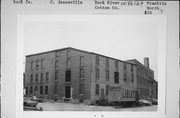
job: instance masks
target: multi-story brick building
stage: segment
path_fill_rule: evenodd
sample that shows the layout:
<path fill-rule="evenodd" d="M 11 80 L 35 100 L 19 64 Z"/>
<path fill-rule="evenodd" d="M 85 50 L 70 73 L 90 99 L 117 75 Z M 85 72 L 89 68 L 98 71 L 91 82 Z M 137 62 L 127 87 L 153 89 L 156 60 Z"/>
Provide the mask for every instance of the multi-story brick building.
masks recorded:
<path fill-rule="evenodd" d="M 82 102 L 93 103 L 97 100 L 102 99 L 100 98 L 108 99 L 108 90 L 109 86 L 124 86 L 129 88 L 136 89 L 137 87 L 137 68 L 136 63 L 128 61 L 124 61 L 102 55 L 95 53 L 81 50 L 72 48 L 68 47 L 70 48 L 65 48 L 57 50 L 30 55 L 26 56 L 25 77 L 25 87 L 27 96 L 32 96 L 34 95 L 42 97 L 46 99 L 57 100 L 63 100 L 65 101 L 70 100 L 76 102 Z M 148 76 L 152 79 L 154 75 L 152 71 L 151 74 L 153 74 Z"/>
<path fill-rule="evenodd" d="M 137 68 L 137 88 L 139 92 L 139 97 L 142 98 L 146 98 L 150 97 L 153 98 L 157 98 L 157 82 L 158 81 L 154 80 L 154 71 L 149 68 L 149 58 L 144 58 L 144 65 L 135 59 L 129 60 L 128 61 L 135 63 Z"/>

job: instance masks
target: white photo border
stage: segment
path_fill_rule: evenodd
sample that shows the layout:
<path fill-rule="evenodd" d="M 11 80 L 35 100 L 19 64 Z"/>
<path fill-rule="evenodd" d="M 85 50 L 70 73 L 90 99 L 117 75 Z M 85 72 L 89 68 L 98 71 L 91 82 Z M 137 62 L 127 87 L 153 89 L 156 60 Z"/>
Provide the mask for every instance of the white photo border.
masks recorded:
<path fill-rule="evenodd" d="M 17 59 L 16 86 L 16 117 L 19 118 L 37 118 L 57 118 L 61 117 L 72 118 L 76 117 L 81 118 L 81 117 L 92 118 L 96 117 L 100 118 L 101 117 L 108 118 L 110 117 L 117 118 L 125 116 L 127 118 L 132 118 L 136 117 L 141 118 L 147 117 L 152 118 L 164 118 L 166 110 L 165 111 L 166 103 L 166 40 L 167 20 L 167 16 L 165 15 L 153 15 L 149 16 L 141 15 L 106 15 L 98 14 L 90 15 L 84 14 L 80 15 L 70 14 L 21 14 L 23 15 L 18 15 L 17 20 Z M 142 22 L 140 21 L 157 22 L 158 24 L 158 78 L 158 108 L 157 112 L 144 112 L 146 111 L 141 112 L 121 111 L 104 111 L 106 112 L 98 111 L 23 111 L 23 70 L 24 48 L 24 23 L 28 21 L 28 22 L 33 21 L 41 21 L 46 22 L 44 21 L 53 22 L 63 22 L 61 21 L 69 22 L 73 22 L 86 21 L 91 22 L 96 21 L 111 22 L 115 21 L 122 22 Z"/>

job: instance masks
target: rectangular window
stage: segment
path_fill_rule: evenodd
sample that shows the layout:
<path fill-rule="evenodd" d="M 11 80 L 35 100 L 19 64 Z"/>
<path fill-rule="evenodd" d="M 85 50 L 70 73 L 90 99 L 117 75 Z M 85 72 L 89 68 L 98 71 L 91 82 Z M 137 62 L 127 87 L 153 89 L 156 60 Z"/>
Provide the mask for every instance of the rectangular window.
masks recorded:
<path fill-rule="evenodd" d="M 39 69 L 39 60 L 37 60 L 36 63 L 36 69 Z"/>
<path fill-rule="evenodd" d="M 35 82 L 36 81 L 37 83 L 38 79 L 38 74 L 36 74 Z"/>
<path fill-rule="evenodd" d="M 126 81 L 126 73 L 124 73 L 124 81 Z"/>
<path fill-rule="evenodd" d="M 96 66 L 99 66 L 99 57 L 100 56 L 96 55 Z"/>
<path fill-rule="evenodd" d="M 80 58 L 80 66 L 83 66 L 84 64 L 84 57 L 82 55 Z"/>
<path fill-rule="evenodd" d="M 115 64 L 115 69 L 118 69 L 118 61 L 116 59 Z"/>
<path fill-rule="evenodd" d="M 55 61 L 55 69 L 59 68 L 58 67 L 58 61 Z"/>
<path fill-rule="evenodd" d="M 109 85 L 106 85 L 106 95 L 108 95 Z"/>
<path fill-rule="evenodd" d="M 79 94 L 84 94 L 84 84 L 82 82 L 79 86 Z"/>
<path fill-rule="evenodd" d="M 55 58 L 58 59 L 58 52 L 55 52 Z"/>
<path fill-rule="evenodd" d="M 33 92 L 33 87 L 31 85 L 30 90 L 30 94 L 34 93 Z"/>
<path fill-rule="evenodd" d="M 44 67 L 44 59 L 41 59 L 41 69 L 45 68 Z"/>
<path fill-rule="evenodd" d="M 72 71 L 68 70 L 67 69 L 66 74 L 65 82 L 70 82 L 71 80 L 71 72 Z"/>
<path fill-rule="evenodd" d="M 109 68 L 109 60 L 110 59 L 106 58 L 106 68 Z"/>
<path fill-rule="evenodd" d="M 28 87 L 25 87 L 25 92 L 26 90 L 25 94 L 28 95 Z"/>
<path fill-rule="evenodd" d="M 34 91 L 37 96 L 38 94 L 38 86 L 35 86 L 35 91 Z"/>
<path fill-rule="evenodd" d="M 70 58 L 70 50 L 68 50 L 67 53 L 67 58 Z"/>
<path fill-rule="evenodd" d="M 133 65 L 131 65 L 131 70 L 133 73 Z"/>
<path fill-rule="evenodd" d="M 123 63 L 124 71 L 126 71 L 126 63 Z"/>
<path fill-rule="evenodd" d="M 49 79 L 49 72 L 46 72 L 46 83 Z"/>
<path fill-rule="evenodd" d="M 131 81 L 133 84 L 134 80 L 134 74 L 132 72 L 131 77 Z"/>
<path fill-rule="evenodd" d="M 31 70 L 33 70 L 33 64 L 34 62 L 32 60 L 31 65 Z"/>
<path fill-rule="evenodd" d="M 55 71 L 55 80 L 58 80 L 58 71 Z"/>
<path fill-rule="evenodd" d="M 48 86 L 46 86 L 45 89 L 45 94 L 48 94 Z"/>
<path fill-rule="evenodd" d="M 66 66 L 68 68 L 70 68 L 70 59 L 67 59 Z"/>
<path fill-rule="evenodd" d="M 100 69 L 96 68 L 96 78 L 99 78 L 99 70 Z"/>
<path fill-rule="evenodd" d="M 54 94 L 57 95 L 58 91 L 58 86 L 56 84 L 54 87 Z"/>
<path fill-rule="evenodd" d="M 106 80 L 109 81 L 109 70 L 106 70 Z"/>
<path fill-rule="evenodd" d="M 43 86 L 40 86 L 40 94 L 43 94 Z"/>
<path fill-rule="evenodd" d="M 80 68 L 80 78 L 84 78 L 84 68 Z"/>
<path fill-rule="evenodd" d="M 31 74 L 30 77 L 30 82 L 33 82 L 33 74 Z"/>
<path fill-rule="evenodd" d="M 44 77 L 44 75 L 45 74 L 41 73 L 41 77 L 40 81 L 43 81 Z"/>
<path fill-rule="evenodd" d="M 96 84 L 96 95 L 99 95 L 99 84 Z"/>
<path fill-rule="evenodd" d="M 114 72 L 114 83 L 119 83 L 119 73 L 118 72 Z"/>

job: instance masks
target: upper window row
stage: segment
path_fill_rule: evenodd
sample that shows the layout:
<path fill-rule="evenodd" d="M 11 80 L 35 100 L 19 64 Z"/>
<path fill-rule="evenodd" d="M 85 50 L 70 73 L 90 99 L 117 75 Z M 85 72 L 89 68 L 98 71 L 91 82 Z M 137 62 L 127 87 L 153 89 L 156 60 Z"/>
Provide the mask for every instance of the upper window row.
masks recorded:
<path fill-rule="evenodd" d="M 39 68 L 43 69 L 44 67 L 44 59 L 40 59 L 42 60 L 31 61 L 31 70 L 36 69 L 41 69 Z"/>
<path fill-rule="evenodd" d="M 96 66 L 99 66 L 100 64 L 100 58 L 97 54 L 96 56 Z M 105 61 L 106 67 L 107 68 L 109 68 L 109 64 L 110 66 L 109 62 L 109 58 L 106 58 L 106 63 Z M 115 60 L 115 69 L 118 69 L 119 65 L 118 64 L 118 60 Z M 123 63 L 123 69 L 126 70 L 127 66 L 126 68 L 127 64 L 125 63 Z M 133 71 L 133 65 L 131 65 L 131 71 Z"/>

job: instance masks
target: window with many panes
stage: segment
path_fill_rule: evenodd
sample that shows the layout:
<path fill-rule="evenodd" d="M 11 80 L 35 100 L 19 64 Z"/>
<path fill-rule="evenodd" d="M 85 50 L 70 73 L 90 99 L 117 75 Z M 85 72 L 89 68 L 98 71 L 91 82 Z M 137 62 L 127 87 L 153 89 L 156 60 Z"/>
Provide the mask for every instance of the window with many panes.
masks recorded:
<path fill-rule="evenodd" d="M 114 83 L 119 83 L 119 73 L 118 72 L 114 72 Z"/>
<path fill-rule="evenodd" d="M 66 73 L 65 82 L 70 82 L 71 80 L 71 70 L 66 70 Z"/>

